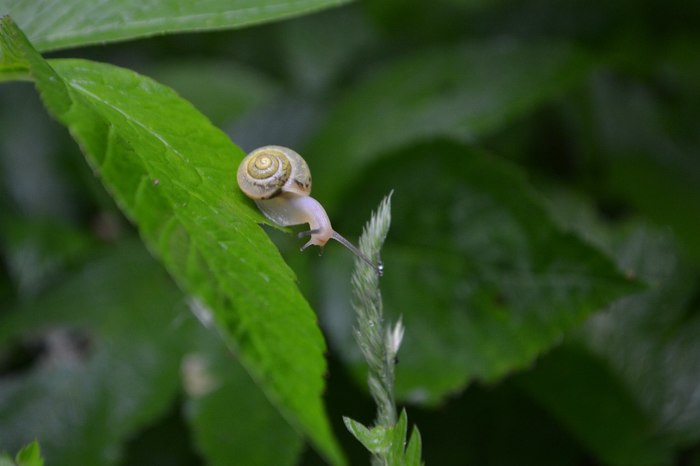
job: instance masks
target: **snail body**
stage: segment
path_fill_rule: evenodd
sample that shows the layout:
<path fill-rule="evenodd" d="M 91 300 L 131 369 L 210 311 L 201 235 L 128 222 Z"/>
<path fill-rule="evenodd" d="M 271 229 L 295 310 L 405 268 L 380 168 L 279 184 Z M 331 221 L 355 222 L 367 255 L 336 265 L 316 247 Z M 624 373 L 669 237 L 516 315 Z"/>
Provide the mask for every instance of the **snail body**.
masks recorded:
<path fill-rule="evenodd" d="M 298 153 L 286 147 L 270 145 L 253 150 L 242 160 L 237 172 L 237 179 L 240 189 L 253 200 L 264 215 L 273 222 L 281 226 L 290 226 L 309 223 L 309 231 L 300 233 L 299 236 L 310 236 L 309 240 L 301 249 L 314 245 L 322 247 L 332 238 L 344 245 L 356 255 L 369 264 L 381 275 L 382 271 L 382 264 L 375 264 L 366 257 L 349 241 L 333 230 L 328 216 L 325 210 L 317 200 L 310 196 L 312 183 L 309 167 Z"/>

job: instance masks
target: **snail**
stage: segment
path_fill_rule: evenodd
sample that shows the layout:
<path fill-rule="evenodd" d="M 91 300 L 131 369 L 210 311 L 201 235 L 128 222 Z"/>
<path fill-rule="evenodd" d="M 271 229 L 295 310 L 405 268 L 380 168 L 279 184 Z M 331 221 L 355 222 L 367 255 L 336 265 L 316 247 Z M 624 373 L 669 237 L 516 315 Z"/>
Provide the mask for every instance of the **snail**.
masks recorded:
<path fill-rule="evenodd" d="M 312 245 L 323 247 L 331 239 L 338 241 L 382 275 L 383 267 L 381 261 L 375 264 L 356 247 L 332 228 L 328 215 L 319 202 L 310 196 L 312 182 L 309 167 L 303 158 L 296 151 L 281 146 L 269 145 L 253 150 L 242 160 L 237 172 L 238 185 L 245 195 L 254 200 L 261 212 L 274 223 L 283 226 L 288 226 L 308 223 L 310 230 L 299 233 L 299 237 L 311 236 L 309 240 L 301 249 L 302 251 Z"/>

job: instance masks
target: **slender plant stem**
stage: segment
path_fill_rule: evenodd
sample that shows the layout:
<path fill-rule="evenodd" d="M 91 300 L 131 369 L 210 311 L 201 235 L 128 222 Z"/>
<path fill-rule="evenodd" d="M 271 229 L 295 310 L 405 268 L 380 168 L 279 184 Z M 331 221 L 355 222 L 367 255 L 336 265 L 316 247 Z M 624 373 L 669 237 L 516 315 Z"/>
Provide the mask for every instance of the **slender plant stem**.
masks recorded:
<path fill-rule="evenodd" d="M 359 249 L 371 262 L 356 259 L 354 272 L 352 277 L 353 293 L 353 307 L 356 313 L 355 338 L 368 365 L 368 378 L 369 390 L 377 405 L 377 416 L 375 424 L 380 426 L 391 427 L 396 424 L 397 418 L 394 394 L 394 371 L 396 356 L 403 334 L 403 327 L 400 321 L 392 328 L 385 323 L 381 293 L 379 285 L 380 276 L 375 268 L 369 265 L 381 263 L 380 251 L 389 229 L 391 221 L 390 205 L 391 192 L 382 202 L 365 227 L 359 241 Z"/>
<path fill-rule="evenodd" d="M 381 264 L 380 252 L 389 229 L 391 221 L 390 205 L 392 192 L 382 200 L 365 227 L 359 241 L 359 249 L 361 253 L 355 261 L 355 269 L 352 277 L 353 295 L 353 307 L 356 313 L 355 338 L 368 365 L 368 378 L 369 390 L 377 406 L 377 415 L 373 426 L 369 427 L 344 416 L 344 421 L 349 431 L 372 453 L 372 466 L 422 466 L 421 457 L 421 439 L 417 427 L 414 428 L 409 440 L 406 436 L 407 420 L 405 410 L 398 418 L 394 395 L 395 366 L 397 361 L 397 354 L 403 338 L 404 328 L 400 318 L 393 326 L 385 320 L 381 293 L 379 285 L 382 269 L 374 264 Z"/>

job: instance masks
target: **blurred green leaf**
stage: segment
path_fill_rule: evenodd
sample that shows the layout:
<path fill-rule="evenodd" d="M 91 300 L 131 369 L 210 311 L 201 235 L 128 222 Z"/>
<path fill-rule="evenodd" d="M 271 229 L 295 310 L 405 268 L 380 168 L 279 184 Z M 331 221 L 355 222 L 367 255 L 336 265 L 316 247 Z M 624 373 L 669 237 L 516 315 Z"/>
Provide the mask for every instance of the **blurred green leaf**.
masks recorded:
<path fill-rule="evenodd" d="M 443 39 L 454 39 L 463 34 L 469 19 L 475 11 L 490 4 L 498 3 L 491 0 L 434 0 L 429 3 L 418 0 L 365 0 L 362 5 L 375 22 L 382 26 L 384 30 L 392 35 L 399 36 L 422 42 Z"/>
<path fill-rule="evenodd" d="M 485 465 L 552 466 L 591 464 L 590 456 L 555 420 L 550 413 L 533 401 L 529 395 L 510 381 L 489 386 L 474 384 L 464 392 L 448 399 L 444 405 L 432 410 L 411 409 L 412 418 L 421 428 L 425 461 L 427 465 L 436 464 L 443 466 L 481 466 Z"/>
<path fill-rule="evenodd" d="M 95 241 L 83 231 L 71 226 L 48 220 L 41 221 L 34 219 L 20 219 L 6 212 L 0 219 L 0 248 L 4 253 L 9 275 L 13 282 L 20 299 L 37 296 L 63 269 L 84 257 L 95 245 Z"/>
<path fill-rule="evenodd" d="M 11 82 L 0 85 L 0 171 L 3 179 L 0 187 L 6 195 L 3 213 L 8 217 L 16 216 L 31 222 L 42 222 L 53 221 L 78 225 L 87 220 L 85 215 L 94 211 L 99 199 L 89 188 L 99 184 L 75 148 L 75 144 L 62 126 L 48 115 L 32 83 Z M 111 203 L 101 203 L 102 208 L 116 210 Z M 102 197 L 106 196 L 103 189 L 99 186 Z M 80 183 L 86 179 L 93 183 Z"/>
<path fill-rule="evenodd" d="M 213 318 L 240 355 L 245 366 L 289 421 L 308 435 L 316 447 L 335 464 L 344 462 L 328 426 L 322 402 L 325 345 L 314 314 L 297 288 L 293 274 L 282 260 L 277 250 L 257 224 L 262 218 L 235 185 L 234 174 L 243 154 L 227 137 L 170 89 L 127 70 L 86 61 L 70 60 L 43 61 L 7 16 L 0 24 L 0 45 L 28 62 L 44 103 L 52 114 L 68 127 L 83 149 L 88 160 L 127 215 L 138 224 L 141 235 L 182 287 L 193 296 L 193 305 L 199 314 Z M 269 283 L 275 283 L 274 292 L 270 292 Z"/>
<path fill-rule="evenodd" d="M 186 390 L 189 397 L 186 404 L 186 410 L 196 443 L 209 466 L 226 466 L 233 463 L 254 466 L 259 465 L 292 466 L 297 464 L 303 446 L 302 437 L 292 429 L 221 342 L 211 338 L 211 333 L 201 330 L 198 334 L 197 352 L 188 353 L 183 365 L 183 373 Z"/>
<path fill-rule="evenodd" d="M 333 89 L 332 85 L 354 69 L 357 62 L 374 52 L 381 42 L 372 24 L 361 13 L 361 4 L 354 5 L 325 11 L 319 14 L 302 17 L 291 21 L 283 22 L 278 25 L 278 45 L 281 49 L 281 62 L 292 84 L 303 92 L 308 99 L 310 92 L 327 92 Z"/>
<path fill-rule="evenodd" d="M 122 442 L 136 430 L 163 412 L 173 400 L 179 386 L 180 357 L 185 356 L 182 366 L 184 379 L 190 398 L 187 406 L 196 438 L 210 464 L 230 464 L 231 458 L 249 465 L 296 464 L 303 443 L 302 438 L 285 421 L 226 349 L 222 341 L 200 326 L 188 312 L 180 294 L 142 247 L 132 244 L 119 246 L 31 307 L 24 307 L 3 323 L 2 342 L 11 343 L 22 333 L 30 341 L 42 337 L 52 342 L 49 351 L 29 375 L 20 375 L 0 386 L 0 395 L 8 410 L 0 410 L 0 447 L 7 447 L 6 442 L 38 434 L 46 444 L 53 464 L 114 464 L 119 457 Z M 88 347 L 71 348 L 82 334 L 87 335 Z M 81 354 L 72 354 L 64 348 L 61 354 L 58 342 Z M 108 424 L 96 430 L 93 424 L 98 422 Z M 48 420 L 41 410 L 48 410 L 52 413 Z M 70 434 L 61 434 L 62 429 L 70 429 Z M 49 408 L 52 403 L 64 408 Z"/>
<path fill-rule="evenodd" d="M 307 158 L 314 173 L 322 173 L 324 177 L 315 179 L 315 195 L 325 203 L 333 204 L 339 195 L 364 167 L 383 154 L 398 147 L 440 136 L 447 136 L 466 141 L 473 141 L 500 129 L 514 118 L 524 114 L 582 80 L 589 72 L 593 63 L 589 56 L 574 48 L 555 43 L 523 43 L 504 41 L 495 41 L 445 47 L 420 52 L 392 62 L 346 93 L 308 149 Z"/>
<path fill-rule="evenodd" d="M 43 466 L 44 462 L 41 456 L 40 448 L 38 443 L 36 440 L 31 443 L 23 448 L 17 455 L 16 460 L 18 466 Z"/>
<path fill-rule="evenodd" d="M 392 227 L 383 252 L 385 271 L 381 284 L 387 312 L 395 316 L 402 315 L 407 330 L 396 367 L 398 396 L 416 401 L 434 403 L 454 391 L 462 389 L 474 379 L 493 381 L 532 363 L 535 357 L 553 346 L 594 312 L 616 298 L 639 289 L 638 285 L 622 276 L 613 263 L 595 249 L 569 234 L 564 233 L 551 221 L 534 192 L 515 168 L 467 147 L 451 143 L 442 142 L 418 146 L 395 154 L 383 163 L 375 165 L 355 191 L 370 199 L 378 198 L 388 189 L 395 189 Z M 329 280 L 325 300 L 329 321 L 342 320 L 345 287 Z M 353 354 L 349 327 L 328 327 L 345 354 Z M 353 212 L 362 198 L 353 199 L 354 209 L 345 209 L 344 224 L 360 223 Z"/>
<path fill-rule="evenodd" d="M 3 453 L 0 457 L 0 466 L 43 466 L 44 464 L 41 454 L 38 442 L 35 440 L 20 450 L 13 461 L 9 454 Z"/>
<path fill-rule="evenodd" d="M 568 345 L 554 351 L 536 363 L 535 369 L 518 378 L 532 396 L 557 417 L 606 465 L 652 465 L 669 464 L 672 457 L 669 445 L 660 438 L 654 428 L 652 419 L 642 410 L 628 389 L 611 369 L 604 360 L 591 354 L 584 348 Z"/>
<path fill-rule="evenodd" d="M 698 110 L 699 98 L 690 99 L 690 106 L 683 100 L 675 102 L 673 98 L 662 98 L 641 82 L 623 83 L 609 75 L 604 75 L 593 81 L 593 106 L 592 123 L 597 143 L 603 155 L 607 170 L 605 181 L 610 191 L 621 197 L 660 224 L 670 225 L 696 258 L 700 260 L 700 194 L 700 164 L 697 157 L 700 146 L 700 135 L 695 124 L 687 124 L 700 118 Z M 700 89 L 697 85 L 687 94 L 696 95 Z M 693 55 L 700 60 L 697 47 Z M 687 113 L 686 119 L 678 117 Z"/>
<path fill-rule="evenodd" d="M 172 88 L 190 102 L 216 125 L 229 123 L 255 108 L 266 103 L 281 91 L 280 85 L 262 73 L 246 67 L 225 61 L 179 61 L 169 63 L 158 63 L 146 68 L 147 74 L 159 82 Z"/>
<path fill-rule="evenodd" d="M 179 365 L 187 335 L 196 323 L 186 310 L 180 294 L 167 276 L 139 244 L 125 243 L 114 247 L 40 299 L 7 315 L 0 326 L 0 343 L 5 357 L 19 345 L 41 348 L 29 367 L 19 366 L 16 370 L 3 374 L 3 382 L 0 386 L 0 448 L 14 449 L 37 437 L 52 465 L 113 464 L 118 460 L 122 443 L 132 431 L 145 425 L 164 412 L 174 400 L 179 388 Z"/>
<path fill-rule="evenodd" d="M 697 388 L 700 384 L 700 317 L 697 297 L 699 292 L 700 270 L 684 259 L 670 234 L 643 227 L 635 227 L 612 243 L 620 264 L 651 284 L 652 288 L 642 294 L 618 301 L 610 309 L 591 320 L 585 329 L 585 341 L 594 353 L 607 360 L 635 401 L 654 422 L 654 433 L 665 437 L 669 443 L 684 446 L 700 439 L 700 403 L 697 397 Z"/>
<path fill-rule="evenodd" d="M 636 222 L 612 228 L 604 223 L 584 199 L 557 192 L 555 201 L 550 203 L 559 219 L 570 228 L 590 238 L 616 258 L 620 267 L 646 281 L 650 287 L 644 293 L 618 301 L 607 311 L 592 317 L 576 340 L 577 344 L 585 343 L 586 349 L 578 349 L 575 360 L 555 353 L 544 359 L 544 376 L 540 368 L 526 377 L 543 392 L 534 395 L 545 405 L 549 407 L 602 457 L 615 464 L 669 464 L 674 447 L 687 445 L 700 438 L 700 424 L 695 420 L 700 410 L 693 394 L 698 383 L 697 376 L 700 347 L 694 343 L 700 333 L 697 297 L 700 293 L 700 271 L 682 253 L 673 234 L 667 229 L 661 230 Z M 564 368 L 558 373 L 556 382 L 552 377 L 557 367 L 564 364 L 577 366 L 577 372 L 561 378 Z M 572 399 L 578 391 L 586 388 L 586 401 Z M 548 360 L 553 357 L 555 361 L 552 365 Z"/>
<path fill-rule="evenodd" d="M 345 3 L 349 0 L 292 0 L 283 2 L 278 0 L 210 0 L 206 2 L 192 2 L 184 0 L 163 0 L 151 1 L 146 4 L 138 0 L 128 0 L 117 2 L 97 3 L 87 0 L 64 2 L 52 2 L 44 0 L 3 0 L 0 10 L 0 14 L 10 14 L 39 50 L 49 50 L 144 37 L 173 32 L 198 31 L 241 27 L 296 16 Z"/>

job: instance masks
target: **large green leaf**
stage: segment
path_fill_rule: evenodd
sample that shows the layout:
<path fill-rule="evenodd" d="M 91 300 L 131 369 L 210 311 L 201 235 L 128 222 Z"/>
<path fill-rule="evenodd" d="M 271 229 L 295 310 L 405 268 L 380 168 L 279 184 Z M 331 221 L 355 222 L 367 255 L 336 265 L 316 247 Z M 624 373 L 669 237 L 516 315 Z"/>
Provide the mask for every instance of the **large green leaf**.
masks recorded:
<path fill-rule="evenodd" d="M 263 219 L 235 185 L 235 169 L 244 155 L 226 136 L 170 89 L 127 70 L 86 61 L 71 60 L 43 61 L 8 17 L 1 22 L 0 46 L 28 65 L 48 110 L 70 129 L 91 164 L 126 214 L 137 223 L 142 237 L 184 290 L 192 296 L 192 306 L 206 318 L 213 318 L 228 342 L 233 345 L 246 367 L 286 418 L 309 437 L 318 449 L 334 463 L 341 463 L 342 459 L 329 428 L 322 403 L 325 345 L 314 314 L 297 288 L 294 276 L 257 223 Z"/>
<path fill-rule="evenodd" d="M 395 316 L 403 315 L 406 331 L 397 366 L 397 391 L 400 396 L 420 401 L 434 402 L 476 379 L 492 381 L 529 364 L 540 354 L 553 346 L 594 312 L 615 298 L 635 290 L 636 286 L 620 274 L 615 265 L 595 249 L 561 230 L 551 221 L 537 198 L 516 169 L 469 148 L 451 143 L 434 143 L 419 146 L 396 154 L 384 163 L 375 165 L 358 191 L 371 200 L 390 188 L 395 190 L 392 227 L 383 251 L 385 270 L 381 285 L 387 311 Z M 343 285 L 339 280 L 327 286 L 326 308 L 334 321 L 342 320 Z M 344 354 L 352 353 L 350 331 L 346 328 L 330 327 Z M 350 224 L 360 222 L 349 208 L 343 218 Z"/>
<path fill-rule="evenodd" d="M 165 412 L 174 401 L 179 390 L 180 359 L 196 322 L 188 312 L 181 295 L 167 275 L 140 244 L 132 241 L 117 245 L 94 259 L 78 273 L 71 274 L 44 296 L 7 314 L 0 325 L 0 344 L 3 350 L 41 348 L 31 366 L 4 375 L 0 390 L 0 449 L 14 449 L 38 437 L 46 455 L 54 465 L 115 464 L 121 453 L 121 445 L 133 431 L 143 427 Z"/>
<path fill-rule="evenodd" d="M 515 42 L 487 42 L 447 47 L 421 52 L 392 62 L 347 93 L 342 101 L 331 114 L 307 153 L 312 170 L 324 174 L 324 179 L 315 178 L 315 193 L 326 202 L 335 202 L 335 197 L 368 163 L 388 150 L 414 142 L 440 136 L 448 136 L 463 140 L 472 141 L 498 130 L 516 116 L 524 114 L 582 79 L 589 72 L 592 62 L 588 56 L 573 48 L 555 44 L 523 44 Z"/>
<path fill-rule="evenodd" d="M 235 28 L 286 18 L 345 3 L 350 0 L 211 0 L 194 2 L 186 0 L 158 0 L 145 3 L 139 0 L 129 0 L 103 3 L 87 0 L 71 1 L 29 0 L 0 0 L 0 14 L 11 14 L 38 50 L 49 50 L 149 36 L 172 32 L 194 31 Z"/>

